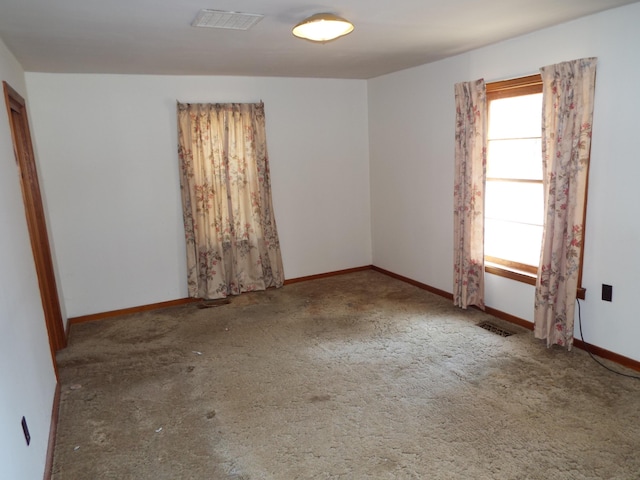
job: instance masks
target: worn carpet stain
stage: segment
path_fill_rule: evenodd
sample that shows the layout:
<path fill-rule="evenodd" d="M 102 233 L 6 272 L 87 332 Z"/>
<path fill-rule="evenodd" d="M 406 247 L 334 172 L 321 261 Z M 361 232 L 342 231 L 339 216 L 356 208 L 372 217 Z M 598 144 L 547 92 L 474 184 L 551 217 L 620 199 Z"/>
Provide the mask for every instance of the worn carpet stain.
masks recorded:
<path fill-rule="evenodd" d="M 70 346 L 58 354 L 62 394 L 53 470 L 53 480 L 136 479 L 253 480 L 284 479 L 632 479 L 640 477 L 640 382 L 607 373 L 580 350 L 548 349 L 520 327 L 504 326 L 519 334 L 504 338 L 476 327 L 483 320 L 500 321 L 481 312 L 454 308 L 450 301 L 373 271 L 368 271 L 287 285 L 281 289 L 241 295 L 226 305 L 204 309 L 191 305 L 72 326 Z"/>

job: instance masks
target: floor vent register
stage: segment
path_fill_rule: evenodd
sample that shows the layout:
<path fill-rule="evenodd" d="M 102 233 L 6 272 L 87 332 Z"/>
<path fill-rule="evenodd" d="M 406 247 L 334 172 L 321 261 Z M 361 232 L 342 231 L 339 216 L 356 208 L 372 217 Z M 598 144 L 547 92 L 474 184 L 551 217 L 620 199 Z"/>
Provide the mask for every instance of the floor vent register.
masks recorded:
<path fill-rule="evenodd" d="M 480 323 L 479 322 L 478 326 L 488 331 L 506 338 L 514 334 L 513 333 L 495 324 L 490 321 L 484 321 Z"/>

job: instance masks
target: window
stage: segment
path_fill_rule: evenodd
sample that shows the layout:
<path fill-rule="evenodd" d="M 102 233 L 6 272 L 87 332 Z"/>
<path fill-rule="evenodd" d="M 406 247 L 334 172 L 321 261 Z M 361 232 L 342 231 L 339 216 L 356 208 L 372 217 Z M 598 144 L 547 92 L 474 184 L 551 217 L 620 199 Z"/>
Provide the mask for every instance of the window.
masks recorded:
<path fill-rule="evenodd" d="M 544 203 L 541 136 L 542 114 L 542 80 L 540 74 L 486 84 L 488 116 L 487 164 L 485 198 L 485 271 L 535 286 L 541 247 L 544 216 Z M 577 297 L 585 299 L 585 290 L 581 285 L 582 271 L 582 261 L 581 257 Z"/>
<path fill-rule="evenodd" d="M 539 261 L 543 225 L 544 205 L 541 148 L 542 86 L 540 74 L 528 77 L 487 84 L 488 122 L 489 120 L 485 201 L 485 259 L 487 271 L 534 284 Z"/>

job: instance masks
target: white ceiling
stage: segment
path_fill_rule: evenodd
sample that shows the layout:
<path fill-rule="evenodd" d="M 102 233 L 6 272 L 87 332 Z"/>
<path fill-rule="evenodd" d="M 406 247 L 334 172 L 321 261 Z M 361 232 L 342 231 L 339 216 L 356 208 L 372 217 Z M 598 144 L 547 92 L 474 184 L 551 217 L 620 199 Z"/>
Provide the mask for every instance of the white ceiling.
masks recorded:
<path fill-rule="evenodd" d="M 113 0 L 0 0 L 0 37 L 27 71 L 83 73 L 230 75 L 350 78 L 364 79 L 434 61 L 499 41 L 600 11 L 636 2 L 640 0 L 394 0 Z M 292 27 L 308 15 L 322 12 L 336 13 L 355 23 L 354 33 L 332 42 L 317 44 L 296 38 L 291 33 Z M 248 31 L 195 28 L 190 26 L 199 11 L 204 8 L 266 15 L 263 19 Z"/>

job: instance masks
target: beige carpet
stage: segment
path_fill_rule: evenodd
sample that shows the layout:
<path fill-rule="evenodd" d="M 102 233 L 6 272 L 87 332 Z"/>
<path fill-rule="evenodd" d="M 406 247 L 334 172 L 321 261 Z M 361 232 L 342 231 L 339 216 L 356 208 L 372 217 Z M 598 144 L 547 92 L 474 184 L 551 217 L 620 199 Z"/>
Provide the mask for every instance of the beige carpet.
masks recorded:
<path fill-rule="evenodd" d="M 455 309 L 449 301 L 373 271 L 369 271 L 284 286 L 280 289 L 234 297 L 229 305 L 206 309 L 189 306 L 73 326 L 70 346 L 59 354 L 62 395 L 53 476 L 54 480 L 133 479 L 285 479 L 640 479 L 640 382 L 608 373 L 580 350 L 546 349 L 530 332 L 510 326 L 518 334 L 505 338 L 475 326 L 490 317 L 479 312 Z"/>

